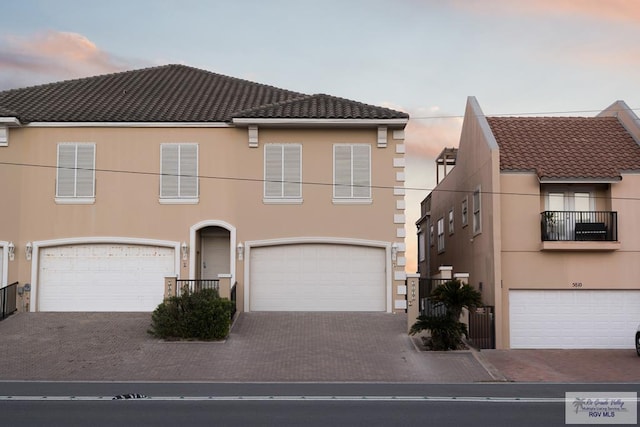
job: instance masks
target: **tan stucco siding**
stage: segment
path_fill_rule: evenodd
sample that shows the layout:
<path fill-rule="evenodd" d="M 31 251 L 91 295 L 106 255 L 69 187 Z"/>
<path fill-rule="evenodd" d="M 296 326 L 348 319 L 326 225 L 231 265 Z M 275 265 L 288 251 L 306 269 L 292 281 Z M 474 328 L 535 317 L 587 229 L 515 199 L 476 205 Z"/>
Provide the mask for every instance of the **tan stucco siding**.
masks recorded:
<path fill-rule="evenodd" d="M 396 237 L 397 229 L 405 224 L 394 223 L 394 216 L 404 214 L 395 204 L 404 197 L 394 194 L 393 187 L 399 185 L 396 173 L 404 169 L 394 168 L 394 158 L 404 157 L 396 152 L 393 131 L 389 128 L 386 147 L 379 148 L 377 128 L 343 129 L 276 129 L 260 128 L 258 148 L 249 148 L 247 129 L 230 127 L 206 128 L 29 127 L 12 130 L 10 147 L 0 147 L 1 161 L 22 164 L 22 166 L 0 166 L 0 177 L 16 184 L 2 188 L 4 205 L 15 207 L 0 222 L 0 240 L 13 240 L 22 247 L 26 242 L 101 236 L 152 239 L 191 243 L 190 227 L 203 221 L 214 220 L 231 224 L 237 231 L 236 241 L 315 237 L 404 243 L 404 239 Z M 60 204 L 55 201 L 57 148 L 60 142 L 94 142 L 96 163 L 95 204 Z M 162 204 L 159 199 L 160 175 L 160 147 L 162 143 L 198 143 L 199 198 L 197 204 Z M 302 204 L 269 204 L 263 202 L 264 145 L 269 143 L 298 143 L 302 145 Z M 333 144 L 370 144 L 371 163 L 372 203 L 333 204 Z M 30 281 L 31 265 L 19 256 L 9 269 L 12 280 Z M 241 285 L 243 268 L 238 262 L 235 276 Z M 181 263 L 180 276 L 189 277 L 189 266 Z"/>

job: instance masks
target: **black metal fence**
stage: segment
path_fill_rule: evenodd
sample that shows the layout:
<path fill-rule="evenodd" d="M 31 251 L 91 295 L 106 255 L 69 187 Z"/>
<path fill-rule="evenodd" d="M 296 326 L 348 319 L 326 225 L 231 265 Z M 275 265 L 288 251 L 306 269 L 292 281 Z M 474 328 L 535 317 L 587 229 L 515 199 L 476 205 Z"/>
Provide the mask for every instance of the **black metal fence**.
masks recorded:
<path fill-rule="evenodd" d="M 18 281 L 0 289 L 0 320 L 4 319 L 10 315 L 17 311 L 17 293 Z"/>
<path fill-rule="evenodd" d="M 429 297 L 434 289 L 450 280 L 451 279 L 425 279 L 421 278 L 419 281 L 419 287 L 420 315 L 442 315 L 446 314 L 446 307 L 441 304 L 436 304 L 431 301 Z"/>
<path fill-rule="evenodd" d="M 219 280 L 212 280 L 190 279 L 176 279 L 176 296 L 180 296 L 183 292 L 193 293 L 201 291 L 207 289 L 214 289 L 219 291 Z"/>
<path fill-rule="evenodd" d="M 473 345 L 480 349 L 491 349 L 495 348 L 495 325 L 494 306 L 483 306 L 469 312 L 469 338 Z"/>
<path fill-rule="evenodd" d="M 233 301 L 231 316 L 232 320 L 237 310 L 237 282 L 232 285 L 230 292 L 230 299 L 232 303 Z"/>
<path fill-rule="evenodd" d="M 541 235 L 542 241 L 618 241 L 617 228 L 617 212 L 607 211 L 545 211 L 541 213 Z"/>

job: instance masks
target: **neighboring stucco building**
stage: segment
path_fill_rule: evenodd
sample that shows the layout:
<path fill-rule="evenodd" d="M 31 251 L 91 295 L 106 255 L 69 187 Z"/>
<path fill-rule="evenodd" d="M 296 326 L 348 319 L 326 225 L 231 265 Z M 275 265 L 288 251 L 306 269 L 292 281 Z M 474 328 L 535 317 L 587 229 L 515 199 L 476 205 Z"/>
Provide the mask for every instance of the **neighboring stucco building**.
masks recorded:
<path fill-rule="evenodd" d="M 237 283 L 238 309 L 248 311 L 405 311 L 404 283 L 404 129 L 409 117 L 405 113 L 326 95 L 307 95 L 180 65 L 169 65 L 0 92 L 0 199 L 4 208 L 0 225 L 0 275 L 2 287 L 16 281 L 31 288 L 19 300 L 20 309 L 35 311 L 152 311 L 164 298 L 164 277 L 215 279 L 222 275 Z"/>
<path fill-rule="evenodd" d="M 419 266 L 422 277 L 437 275 L 439 265 L 453 266 L 454 271 L 469 273 L 469 282 L 482 293 L 485 304 L 495 306 L 496 348 L 632 348 L 635 329 L 640 320 L 640 120 L 624 102 L 618 101 L 594 117 L 485 117 L 475 98 L 469 97 L 455 165 L 422 203 L 422 217 L 418 222 L 425 259 Z"/>

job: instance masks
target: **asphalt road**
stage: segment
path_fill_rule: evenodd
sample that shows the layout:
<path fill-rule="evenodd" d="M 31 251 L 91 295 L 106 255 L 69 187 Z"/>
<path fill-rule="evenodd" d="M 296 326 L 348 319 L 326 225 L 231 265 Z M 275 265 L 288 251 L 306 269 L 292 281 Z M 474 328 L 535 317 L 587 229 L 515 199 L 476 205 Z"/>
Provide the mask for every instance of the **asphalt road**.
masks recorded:
<path fill-rule="evenodd" d="M 500 425 L 537 426 L 565 426 L 565 392 L 637 392 L 640 387 L 636 384 L 538 384 L 508 383 L 435 385 L 429 384 L 266 383 L 256 384 L 224 383 L 130 383 L 0 382 L 0 410 L 2 425 L 21 426 L 45 425 L 50 426 L 176 425 L 301 426 L 358 426 L 457 425 L 492 426 Z M 116 395 L 138 394 L 145 397 L 113 400 Z"/>

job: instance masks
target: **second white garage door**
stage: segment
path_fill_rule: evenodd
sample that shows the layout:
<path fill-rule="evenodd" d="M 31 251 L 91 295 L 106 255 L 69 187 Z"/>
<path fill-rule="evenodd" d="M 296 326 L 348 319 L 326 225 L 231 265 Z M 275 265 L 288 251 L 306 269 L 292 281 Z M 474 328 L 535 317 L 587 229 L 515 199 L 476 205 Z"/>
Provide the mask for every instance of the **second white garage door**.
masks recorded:
<path fill-rule="evenodd" d="M 383 248 L 346 245 L 320 244 L 295 244 L 252 248 L 250 254 L 250 311 L 386 311 L 386 273 L 385 252 Z"/>
<path fill-rule="evenodd" d="M 510 335 L 511 348 L 567 348 L 586 349 L 590 348 L 619 349 L 633 348 L 635 332 L 640 320 L 640 291 L 632 290 L 510 290 L 509 295 Z"/>
<path fill-rule="evenodd" d="M 175 249 L 166 247 L 120 244 L 83 244 L 41 248 L 39 256 L 39 271 L 37 295 L 38 302 L 37 311 L 152 311 L 162 302 L 164 295 L 164 277 L 175 275 Z"/>

